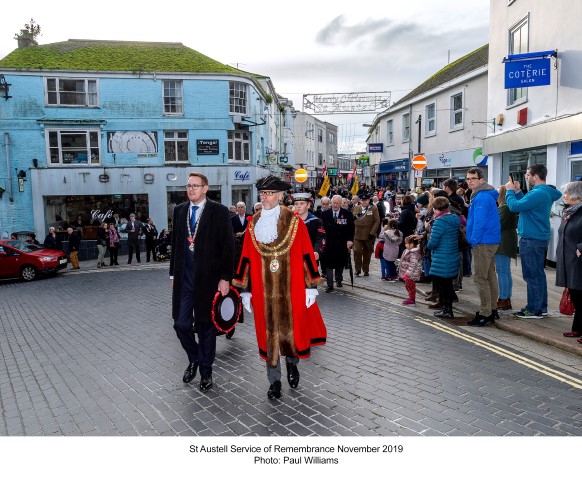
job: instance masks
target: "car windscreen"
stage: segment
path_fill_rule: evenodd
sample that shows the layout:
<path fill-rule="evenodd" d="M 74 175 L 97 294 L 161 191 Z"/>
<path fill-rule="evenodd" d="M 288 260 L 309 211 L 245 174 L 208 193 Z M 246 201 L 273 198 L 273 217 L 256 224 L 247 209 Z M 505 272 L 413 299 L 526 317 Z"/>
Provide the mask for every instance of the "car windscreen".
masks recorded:
<path fill-rule="evenodd" d="M 32 244 L 27 243 L 23 241 L 14 240 L 14 241 L 7 242 L 8 245 L 21 251 L 26 253 L 35 252 L 42 249 L 42 247 Z"/>

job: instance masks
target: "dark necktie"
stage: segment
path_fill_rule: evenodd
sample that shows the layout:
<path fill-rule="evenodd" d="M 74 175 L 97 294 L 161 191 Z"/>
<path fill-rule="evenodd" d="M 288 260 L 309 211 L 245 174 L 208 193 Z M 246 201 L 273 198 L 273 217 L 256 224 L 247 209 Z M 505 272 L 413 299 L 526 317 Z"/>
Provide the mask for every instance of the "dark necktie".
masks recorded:
<path fill-rule="evenodd" d="M 195 229 L 196 221 L 196 212 L 199 207 L 197 206 L 193 206 L 191 207 L 191 211 L 190 226 L 193 231 Z"/>
<path fill-rule="evenodd" d="M 334 219 L 337 220 L 338 216 L 338 212 L 334 212 Z"/>

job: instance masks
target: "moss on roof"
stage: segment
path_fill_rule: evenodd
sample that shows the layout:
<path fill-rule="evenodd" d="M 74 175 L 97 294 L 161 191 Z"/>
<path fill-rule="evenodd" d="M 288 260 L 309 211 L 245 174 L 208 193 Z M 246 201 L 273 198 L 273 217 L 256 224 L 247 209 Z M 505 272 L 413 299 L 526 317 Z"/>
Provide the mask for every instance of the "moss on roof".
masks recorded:
<path fill-rule="evenodd" d="M 449 64 L 440 70 L 404 97 L 392 105 L 391 108 L 418 96 L 452 80 L 481 67 L 488 65 L 488 44 L 487 44 L 462 57 L 454 62 Z"/>
<path fill-rule="evenodd" d="M 84 40 L 69 40 L 64 42 L 27 47 L 15 50 L 0 60 L 0 68 L 58 70 L 125 71 L 134 72 L 183 72 L 206 73 L 247 73 L 219 62 L 179 43 Z"/>

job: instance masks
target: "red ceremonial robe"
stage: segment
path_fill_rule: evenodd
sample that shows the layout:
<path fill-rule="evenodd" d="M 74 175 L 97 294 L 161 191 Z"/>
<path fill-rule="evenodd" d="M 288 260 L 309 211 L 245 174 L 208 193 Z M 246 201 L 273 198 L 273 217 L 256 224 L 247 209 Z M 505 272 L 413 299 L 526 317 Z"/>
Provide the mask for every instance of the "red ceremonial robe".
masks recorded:
<path fill-rule="evenodd" d="M 285 208 L 281 208 L 281 213 L 277 226 L 278 238 L 269 245 L 257 241 L 254 235 L 254 228 L 260 216 L 260 212 L 255 215 L 247 228 L 241 256 L 232 284 L 246 289 L 249 284 L 249 277 L 259 355 L 272 366 L 276 366 L 280 355 L 309 358 L 311 346 L 323 345 L 326 341 L 326 329 L 319 309 L 316 303 L 309 308 L 306 307 L 306 288 L 314 288 L 323 282 L 319 274 L 313 250 L 307 229 L 303 221 Z"/>

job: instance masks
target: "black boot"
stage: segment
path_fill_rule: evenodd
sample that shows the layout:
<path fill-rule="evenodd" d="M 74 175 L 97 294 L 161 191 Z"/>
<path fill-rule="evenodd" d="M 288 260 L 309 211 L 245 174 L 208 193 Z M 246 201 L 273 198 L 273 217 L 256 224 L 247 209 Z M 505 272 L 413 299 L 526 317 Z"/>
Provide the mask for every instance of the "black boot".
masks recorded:
<path fill-rule="evenodd" d="M 281 396 L 281 383 L 279 380 L 275 380 L 271 385 L 268 391 L 268 398 L 272 400 L 273 399 L 279 399 Z"/>

